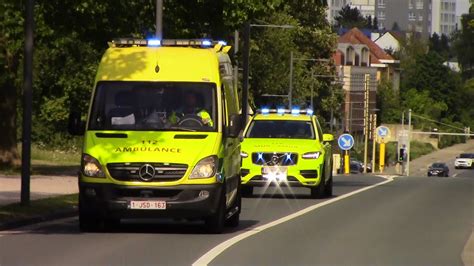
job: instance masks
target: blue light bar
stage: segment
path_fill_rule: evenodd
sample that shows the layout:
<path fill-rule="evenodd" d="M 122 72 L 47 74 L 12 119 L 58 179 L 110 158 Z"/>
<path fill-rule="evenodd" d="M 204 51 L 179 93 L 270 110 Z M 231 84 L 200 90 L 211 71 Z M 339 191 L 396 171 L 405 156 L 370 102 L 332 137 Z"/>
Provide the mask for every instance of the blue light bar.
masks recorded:
<path fill-rule="evenodd" d="M 300 113 L 300 109 L 298 107 L 294 107 L 291 111 L 291 114 L 294 115 L 299 115 Z"/>
<path fill-rule="evenodd" d="M 314 113 L 315 112 L 311 109 L 309 107 L 306 111 L 306 114 L 310 116 L 312 116 Z"/>
<path fill-rule="evenodd" d="M 221 40 L 217 42 L 219 43 L 217 44 L 220 44 L 224 46 L 228 45 L 226 44 L 228 43 L 222 40 Z"/>
<path fill-rule="evenodd" d="M 147 41 L 147 45 L 150 46 L 161 46 L 161 40 L 159 39 L 148 39 Z"/>
<path fill-rule="evenodd" d="M 262 108 L 261 111 L 262 114 L 269 114 L 270 113 L 270 109 L 268 108 Z"/>
<path fill-rule="evenodd" d="M 285 109 L 281 108 L 278 108 L 277 110 L 277 114 L 283 115 L 285 113 Z"/>
<path fill-rule="evenodd" d="M 202 40 L 202 46 L 211 46 L 212 44 L 213 43 L 209 40 Z"/>

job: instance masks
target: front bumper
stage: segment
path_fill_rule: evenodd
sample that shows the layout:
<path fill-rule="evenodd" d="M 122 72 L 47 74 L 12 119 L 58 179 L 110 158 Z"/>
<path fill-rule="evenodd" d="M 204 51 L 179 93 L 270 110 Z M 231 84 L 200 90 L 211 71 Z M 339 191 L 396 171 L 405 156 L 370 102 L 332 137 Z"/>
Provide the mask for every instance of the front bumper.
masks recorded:
<path fill-rule="evenodd" d="M 97 215 L 118 218 L 159 218 L 163 217 L 170 218 L 202 218 L 214 214 L 218 208 L 219 201 L 222 194 L 223 185 L 219 183 L 208 185 L 183 185 L 164 187 L 142 187 L 111 184 L 89 183 L 79 182 L 80 203 L 81 207 L 84 211 L 91 212 Z M 166 210 L 142 210 L 130 209 L 130 200 L 157 200 L 166 202 Z"/>
<path fill-rule="evenodd" d="M 241 175 L 242 185 L 247 186 L 265 187 L 270 186 L 278 186 L 301 187 L 313 187 L 318 186 L 321 181 L 322 168 L 314 169 L 301 169 L 296 165 L 292 166 L 288 166 L 288 168 L 286 180 L 279 181 L 273 180 L 268 180 L 264 178 L 262 174 L 262 170 L 263 166 L 257 165 L 253 165 L 249 168 L 241 168 Z"/>
<path fill-rule="evenodd" d="M 455 162 L 455 167 L 458 168 L 471 168 L 472 166 L 472 162 L 466 162 L 463 161 L 459 162 Z"/>

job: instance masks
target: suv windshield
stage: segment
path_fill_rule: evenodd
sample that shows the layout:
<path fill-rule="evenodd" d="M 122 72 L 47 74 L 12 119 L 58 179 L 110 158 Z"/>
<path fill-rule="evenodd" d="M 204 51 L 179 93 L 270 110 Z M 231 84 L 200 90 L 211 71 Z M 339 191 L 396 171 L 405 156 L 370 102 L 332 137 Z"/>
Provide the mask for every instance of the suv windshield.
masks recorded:
<path fill-rule="evenodd" d="M 215 108 L 216 96 L 216 86 L 212 83 L 188 83 L 166 82 L 99 82 L 94 97 L 89 129 L 94 130 L 164 130 L 187 131 L 216 131 L 216 112 Z"/>
<path fill-rule="evenodd" d="M 315 139 L 315 135 L 311 121 L 302 121 L 280 120 L 253 120 L 246 135 L 247 138 L 280 138 L 303 139 Z"/>
<path fill-rule="evenodd" d="M 465 154 L 460 154 L 459 158 L 474 158 L 474 154 L 464 153 Z"/>

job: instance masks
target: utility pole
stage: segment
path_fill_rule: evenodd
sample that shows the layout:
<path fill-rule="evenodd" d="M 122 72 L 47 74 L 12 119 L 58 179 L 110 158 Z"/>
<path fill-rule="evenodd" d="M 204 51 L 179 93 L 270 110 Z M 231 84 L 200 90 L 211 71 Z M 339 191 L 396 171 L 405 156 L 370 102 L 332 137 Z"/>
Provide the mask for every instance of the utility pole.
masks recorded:
<path fill-rule="evenodd" d="M 364 83 L 365 87 L 364 100 L 364 148 L 364 173 L 367 173 L 368 145 L 369 125 L 369 95 L 369 86 L 370 74 L 365 74 L 365 78 Z"/>
<path fill-rule="evenodd" d="M 291 51 L 290 54 L 290 71 L 289 88 L 289 97 L 288 95 L 289 103 L 289 109 L 292 109 L 292 100 L 293 82 L 293 51 Z"/>
<path fill-rule="evenodd" d="M 407 163 L 406 172 L 408 177 L 410 173 L 410 156 L 411 150 L 410 152 L 411 146 L 410 148 L 411 136 L 411 123 L 412 111 L 413 110 L 409 109 L 408 114 L 408 134 L 407 151 Z"/>
<path fill-rule="evenodd" d="M 373 145 L 372 154 L 372 171 L 374 174 L 375 170 L 376 152 L 376 136 L 377 118 L 377 114 L 373 114 L 372 117 L 372 127 L 371 129 L 372 133 L 371 133 Z"/>
<path fill-rule="evenodd" d="M 155 36 L 156 38 L 161 40 L 163 36 L 162 26 L 163 10 L 163 0 L 156 0 L 156 31 Z"/>
<path fill-rule="evenodd" d="M 249 22 L 246 22 L 244 26 L 244 30 L 243 32 L 244 36 L 243 51 L 243 73 L 242 96 L 242 119 L 243 125 L 247 125 L 248 109 L 248 102 L 249 80 L 249 56 L 250 50 L 249 46 L 250 38 L 250 27 L 251 27 Z"/>
<path fill-rule="evenodd" d="M 25 206 L 30 204 L 30 182 L 31 150 L 31 133 L 32 111 L 32 94 L 33 72 L 33 34 L 34 28 L 34 0 L 27 0 L 26 4 L 25 25 L 25 41 L 24 74 L 23 108 L 23 118 L 22 141 L 22 155 L 21 162 L 22 160 L 21 179 L 21 205 Z"/>
<path fill-rule="evenodd" d="M 235 91 L 238 91 L 238 76 L 239 66 L 237 58 L 237 56 L 239 49 L 239 31 L 237 30 L 235 30 L 234 35 L 234 58 L 234 70 L 233 68 L 234 74 L 233 72 L 234 78 L 234 87 Z"/>

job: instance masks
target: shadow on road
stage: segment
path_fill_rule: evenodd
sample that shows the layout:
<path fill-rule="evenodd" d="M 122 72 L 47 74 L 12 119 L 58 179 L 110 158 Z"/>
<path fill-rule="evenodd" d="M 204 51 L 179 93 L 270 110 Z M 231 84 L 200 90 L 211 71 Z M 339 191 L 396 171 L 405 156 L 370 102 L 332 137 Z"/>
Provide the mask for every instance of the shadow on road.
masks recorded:
<path fill-rule="evenodd" d="M 210 235 L 202 221 L 179 221 L 164 219 L 154 219 L 124 220 L 120 224 L 98 231 L 100 232 L 86 233 L 80 232 L 77 218 L 69 221 L 61 223 L 49 225 L 44 227 L 21 231 L 15 233 L 16 235 L 27 234 L 61 235 L 72 235 L 95 234 L 179 234 L 183 235 L 190 234 L 197 234 Z M 260 222 L 256 220 L 240 220 L 239 226 L 234 228 L 226 227 L 221 235 L 231 234 L 240 231 L 248 230 Z"/>

